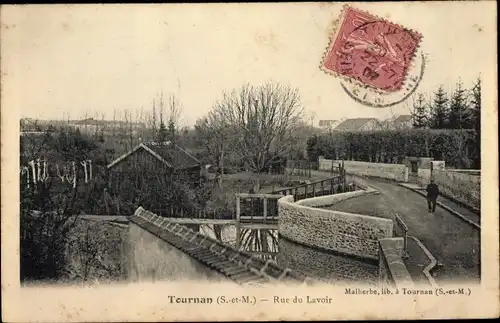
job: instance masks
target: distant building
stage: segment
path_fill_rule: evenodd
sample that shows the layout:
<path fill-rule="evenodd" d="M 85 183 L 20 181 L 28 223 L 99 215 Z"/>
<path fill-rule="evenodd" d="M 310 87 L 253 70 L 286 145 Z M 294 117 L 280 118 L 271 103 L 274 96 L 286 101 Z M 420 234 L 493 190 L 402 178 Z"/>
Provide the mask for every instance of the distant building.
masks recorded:
<path fill-rule="evenodd" d="M 412 128 L 413 126 L 413 119 L 411 115 L 399 115 L 394 121 L 394 125 L 396 129 Z"/>
<path fill-rule="evenodd" d="M 389 118 L 380 122 L 380 128 L 384 130 L 392 130 L 405 129 L 409 129 L 413 127 L 413 119 L 411 115 L 400 115 L 396 117 Z"/>
<path fill-rule="evenodd" d="M 177 145 L 169 142 L 159 143 L 152 142 L 150 143 L 141 143 L 131 150 L 107 165 L 110 189 L 116 193 L 126 191 L 132 187 L 140 188 L 144 184 L 155 182 L 156 180 L 167 181 L 174 175 L 180 176 L 184 183 L 188 183 L 195 187 L 199 185 L 203 177 L 205 170 L 200 161 L 183 149 Z"/>
<path fill-rule="evenodd" d="M 354 118 L 352 119 L 348 119 L 344 121 L 338 125 L 332 130 L 336 131 L 368 131 L 377 129 L 380 125 L 379 120 L 375 118 Z"/>
<path fill-rule="evenodd" d="M 319 127 L 324 128 L 325 128 L 329 129 L 334 127 L 338 125 L 339 124 L 339 120 L 320 120 L 319 123 Z"/>
<path fill-rule="evenodd" d="M 75 129 L 78 128 L 81 132 L 90 133 L 95 133 L 99 131 L 109 132 L 113 129 L 122 129 L 126 131 L 131 131 L 136 134 L 139 129 L 143 129 L 145 127 L 144 123 L 138 122 L 115 121 L 111 120 L 99 120 L 91 118 L 86 119 L 69 121 L 67 125 Z"/>

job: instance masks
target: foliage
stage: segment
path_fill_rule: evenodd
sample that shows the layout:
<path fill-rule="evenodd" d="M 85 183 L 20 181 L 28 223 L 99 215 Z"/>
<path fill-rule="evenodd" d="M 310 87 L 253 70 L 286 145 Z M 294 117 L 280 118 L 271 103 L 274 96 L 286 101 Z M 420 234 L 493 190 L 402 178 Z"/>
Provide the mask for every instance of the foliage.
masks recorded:
<path fill-rule="evenodd" d="M 431 107 L 431 117 L 432 115 L 430 127 L 436 129 L 444 129 L 447 125 L 448 105 L 449 101 L 442 85 L 438 89 L 436 93 L 434 94 L 434 98 L 433 103 Z"/>
<path fill-rule="evenodd" d="M 479 132 L 481 102 L 480 98 L 481 94 L 481 81 L 479 77 L 471 88 L 467 90 L 461 80 L 457 81 L 454 91 L 450 94 L 445 92 L 443 84 L 439 86 L 432 98 L 426 99 L 422 93 L 418 94 L 417 99 L 413 101 L 412 114 L 414 128 L 451 129 L 473 129 Z"/>
<path fill-rule="evenodd" d="M 58 277 L 62 272 L 66 264 L 64 253 L 68 240 L 68 235 L 69 231 L 74 224 L 74 218 L 72 215 L 75 209 L 76 191 L 67 190 L 58 194 L 51 193 L 51 187 L 41 183 L 35 187 L 31 185 L 30 189 L 25 186 L 21 186 L 20 216 L 21 234 L 20 250 L 21 266 L 21 280 L 29 279 L 54 278 Z"/>
<path fill-rule="evenodd" d="M 417 98 L 418 99 L 414 102 L 413 123 L 413 127 L 416 128 L 425 128 L 427 125 L 429 121 L 429 116 L 427 111 L 428 107 L 424 104 L 425 99 L 424 95 L 420 93 Z"/>
<path fill-rule="evenodd" d="M 480 121 L 481 99 L 481 83 L 479 77 L 472 89 L 467 91 L 459 79 L 452 94 L 448 96 L 443 85 L 439 86 L 431 100 L 427 100 L 423 94 L 418 94 L 413 103 L 413 129 L 376 130 L 360 132 L 333 132 L 327 135 L 311 136 L 308 141 L 307 150 L 310 161 L 316 161 L 318 156 L 323 155 L 327 158 L 389 163 L 401 163 L 406 156 L 427 157 L 432 157 L 437 160 L 444 160 L 448 166 L 459 168 L 480 168 Z"/>
<path fill-rule="evenodd" d="M 299 123 L 302 113 L 298 91 L 279 84 L 269 83 L 261 86 L 246 85 L 229 93 L 224 93 L 221 99 L 214 104 L 211 114 L 205 119 L 200 121 L 201 134 L 208 134 L 219 138 L 219 143 L 231 147 L 232 151 L 243 164 L 247 168 L 255 172 L 268 171 L 270 166 L 275 160 L 288 155 L 292 149 L 293 139 L 293 133 Z M 228 149 L 220 149 L 212 155 L 220 155 Z M 214 158 L 215 162 L 222 158 Z"/>
<path fill-rule="evenodd" d="M 459 81 L 455 90 L 452 95 L 450 102 L 448 121 L 448 127 L 453 128 L 458 128 L 460 129 L 465 128 L 469 128 L 470 123 L 469 118 L 469 113 L 467 105 L 467 101 L 466 92 L 461 81 Z"/>
<path fill-rule="evenodd" d="M 466 130 L 452 129 L 448 130 L 422 129 L 407 129 L 404 130 L 368 131 L 360 132 L 336 132 L 319 136 L 314 140 L 310 141 L 309 150 L 313 156 L 323 155 L 326 159 L 338 159 L 387 163 L 401 163 L 406 156 L 425 157 L 432 157 L 437 160 L 444 160 L 449 167 L 468 168 L 474 165 L 478 156 L 475 149 L 476 143 L 476 136 L 474 130 Z"/>
<path fill-rule="evenodd" d="M 67 182 L 63 183 L 56 177 L 52 177 L 45 181 L 37 181 L 28 186 L 22 178 L 20 179 L 21 187 L 20 215 L 21 233 L 21 279 L 31 279 L 54 278 L 62 275 L 67 262 L 64 254 L 68 243 L 69 233 L 75 222 L 75 215 L 79 213 L 86 207 L 95 203 L 96 194 L 103 188 L 99 181 L 94 181 L 87 185 L 81 180 L 77 179 L 75 187 Z M 41 158 L 45 158 L 57 164 L 69 161 L 79 162 L 93 157 L 98 146 L 92 141 L 84 137 L 79 131 L 69 132 L 62 131 L 57 134 L 47 132 L 41 136 L 21 136 L 21 165 L 24 166 L 30 160 Z M 99 172 L 97 167 L 95 172 L 98 177 Z M 99 166 L 99 159 L 97 159 L 97 166 Z"/>
<path fill-rule="evenodd" d="M 470 101 L 471 107 L 470 120 L 473 125 L 473 128 L 475 132 L 475 136 L 474 140 L 475 144 L 473 153 L 478 157 L 474 159 L 474 168 L 479 169 L 481 166 L 481 104 L 481 80 L 478 78 L 472 89 L 472 96 Z"/>
<path fill-rule="evenodd" d="M 67 253 L 69 259 L 66 272 L 66 278 L 74 280 L 84 281 L 95 280 L 104 280 L 108 281 L 122 279 L 125 275 L 125 265 L 123 257 L 121 253 L 121 246 L 125 243 L 127 229 L 105 221 L 99 221 L 77 220 L 75 226 L 72 228 L 67 249 Z"/>
<path fill-rule="evenodd" d="M 230 125 L 226 123 L 224 119 L 217 113 L 212 111 L 205 117 L 198 120 L 195 126 L 195 131 L 198 146 L 203 147 L 208 162 L 215 165 L 217 171 L 216 174 L 216 180 L 220 186 L 220 176 L 225 172 L 224 161 L 230 158 L 233 151 L 232 147 L 234 146 L 230 136 L 231 136 Z"/>

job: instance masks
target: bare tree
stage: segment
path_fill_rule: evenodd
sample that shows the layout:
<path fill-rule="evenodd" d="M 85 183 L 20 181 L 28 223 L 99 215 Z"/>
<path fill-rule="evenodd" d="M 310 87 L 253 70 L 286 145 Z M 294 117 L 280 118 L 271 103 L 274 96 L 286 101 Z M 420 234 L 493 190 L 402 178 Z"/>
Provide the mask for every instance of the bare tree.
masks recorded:
<path fill-rule="evenodd" d="M 224 93 L 222 99 L 214 104 L 213 111 L 234 132 L 234 149 L 245 166 L 255 172 L 265 171 L 275 159 L 286 156 L 290 151 L 291 147 L 290 142 L 293 137 L 293 132 L 301 119 L 303 111 L 300 101 L 298 90 L 275 83 L 270 83 L 260 86 L 246 85 L 229 93 Z"/>
<path fill-rule="evenodd" d="M 178 133 L 181 127 L 180 123 L 180 119 L 182 110 L 182 105 L 180 101 L 176 95 L 170 93 L 168 104 L 168 123 L 167 127 L 170 139 L 172 142 L 176 142 L 177 140 Z"/>
<path fill-rule="evenodd" d="M 224 173 L 224 163 L 225 153 L 230 143 L 231 134 L 229 130 L 229 126 L 221 116 L 213 111 L 206 116 L 198 120 L 195 126 L 195 129 L 198 143 L 203 147 L 210 158 L 217 167 L 218 171 L 217 171 L 215 183 L 220 187 L 222 183 L 221 182 L 222 176 Z"/>
<path fill-rule="evenodd" d="M 181 129 L 180 120 L 182 109 L 182 105 L 177 96 L 170 94 L 166 105 L 163 99 L 163 93 L 160 93 L 157 106 L 157 98 L 153 99 L 152 111 L 149 118 L 148 127 L 152 130 L 154 138 L 163 140 L 167 138 L 174 142 L 180 129 Z"/>

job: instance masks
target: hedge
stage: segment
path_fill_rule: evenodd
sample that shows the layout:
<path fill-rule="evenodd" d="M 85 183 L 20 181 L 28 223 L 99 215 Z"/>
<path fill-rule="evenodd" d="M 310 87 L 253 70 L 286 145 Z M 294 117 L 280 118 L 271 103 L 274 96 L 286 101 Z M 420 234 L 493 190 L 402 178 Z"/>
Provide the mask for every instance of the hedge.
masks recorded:
<path fill-rule="evenodd" d="M 447 167 L 467 169 L 474 168 L 480 168 L 480 151 L 478 139 L 474 130 L 444 129 L 405 129 L 401 130 L 366 131 L 350 132 L 339 132 L 335 131 L 327 134 L 317 135 L 310 137 L 307 143 L 308 160 L 316 162 L 321 155 L 328 159 L 349 160 L 388 163 L 402 163 L 406 156 L 423 157 L 432 157 L 436 160 L 444 160 Z"/>

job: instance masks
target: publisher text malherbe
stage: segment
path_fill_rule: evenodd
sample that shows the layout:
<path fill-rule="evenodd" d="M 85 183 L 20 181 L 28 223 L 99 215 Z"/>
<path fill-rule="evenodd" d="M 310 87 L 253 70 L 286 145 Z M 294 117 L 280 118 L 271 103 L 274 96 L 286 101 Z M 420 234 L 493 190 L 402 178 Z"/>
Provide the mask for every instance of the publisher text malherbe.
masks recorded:
<path fill-rule="evenodd" d="M 392 294 L 415 295 L 433 295 L 433 289 L 424 289 L 406 288 L 394 289 L 392 290 L 388 288 L 379 289 L 371 288 L 345 288 L 345 294 L 354 295 L 369 295 Z"/>

